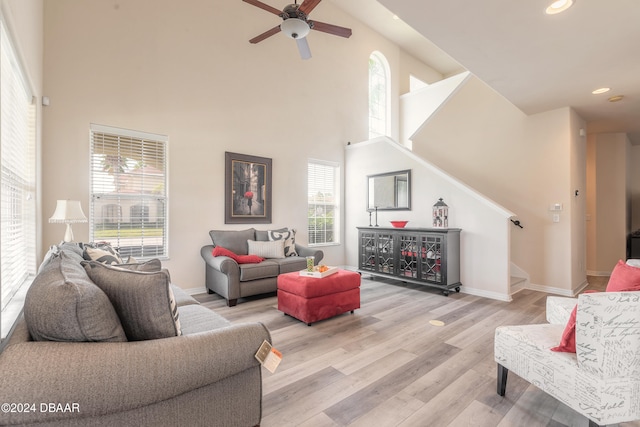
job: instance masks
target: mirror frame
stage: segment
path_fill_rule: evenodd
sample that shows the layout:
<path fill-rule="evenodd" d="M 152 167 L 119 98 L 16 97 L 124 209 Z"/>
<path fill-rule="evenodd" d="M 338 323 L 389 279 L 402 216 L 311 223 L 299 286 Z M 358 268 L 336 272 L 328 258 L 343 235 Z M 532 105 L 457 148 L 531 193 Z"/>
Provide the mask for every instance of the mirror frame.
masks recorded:
<path fill-rule="evenodd" d="M 366 210 L 371 211 L 375 210 L 375 201 L 370 200 L 371 197 L 370 190 L 371 179 L 393 176 L 406 175 L 407 177 L 407 206 L 397 207 L 397 195 L 398 189 L 396 183 L 394 190 L 396 194 L 394 194 L 396 207 L 378 207 L 377 211 L 396 210 L 411 210 L 411 169 L 406 170 L 402 170 L 378 174 L 367 175 L 367 189 Z"/>

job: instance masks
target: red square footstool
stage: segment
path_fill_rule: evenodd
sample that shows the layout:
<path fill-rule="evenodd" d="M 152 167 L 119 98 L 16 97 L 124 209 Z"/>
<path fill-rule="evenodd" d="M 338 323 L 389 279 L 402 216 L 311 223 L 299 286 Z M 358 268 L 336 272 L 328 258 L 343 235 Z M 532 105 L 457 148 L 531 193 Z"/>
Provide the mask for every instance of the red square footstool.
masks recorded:
<path fill-rule="evenodd" d="M 323 278 L 300 276 L 299 272 L 293 272 L 279 275 L 277 279 L 277 289 L 278 310 L 283 312 L 310 325 L 311 323 L 326 319 L 340 314 L 360 308 L 360 274 L 351 271 L 339 270 L 338 272 Z"/>

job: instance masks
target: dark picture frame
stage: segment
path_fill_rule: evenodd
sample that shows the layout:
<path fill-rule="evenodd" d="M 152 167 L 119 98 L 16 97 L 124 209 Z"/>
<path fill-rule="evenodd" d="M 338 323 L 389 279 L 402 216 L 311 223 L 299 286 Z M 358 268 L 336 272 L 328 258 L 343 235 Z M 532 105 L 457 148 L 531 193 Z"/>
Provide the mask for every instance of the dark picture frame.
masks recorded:
<path fill-rule="evenodd" d="M 225 224 L 272 223 L 272 159 L 268 158 L 229 152 L 225 152 Z"/>

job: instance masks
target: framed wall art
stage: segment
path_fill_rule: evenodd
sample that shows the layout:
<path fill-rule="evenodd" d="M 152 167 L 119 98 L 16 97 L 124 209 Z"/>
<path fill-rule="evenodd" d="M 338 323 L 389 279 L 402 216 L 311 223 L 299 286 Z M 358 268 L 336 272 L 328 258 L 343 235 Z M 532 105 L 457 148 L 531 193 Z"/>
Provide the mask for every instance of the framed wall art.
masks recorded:
<path fill-rule="evenodd" d="M 225 224 L 271 223 L 272 203 L 272 159 L 229 152 L 225 152 Z"/>

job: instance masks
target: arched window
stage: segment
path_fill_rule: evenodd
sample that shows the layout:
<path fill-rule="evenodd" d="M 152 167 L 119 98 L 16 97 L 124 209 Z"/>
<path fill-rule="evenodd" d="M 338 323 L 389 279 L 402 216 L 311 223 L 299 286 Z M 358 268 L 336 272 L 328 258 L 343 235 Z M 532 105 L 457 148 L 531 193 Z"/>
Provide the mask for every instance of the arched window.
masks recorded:
<path fill-rule="evenodd" d="M 385 57 L 379 52 L 373 52 L 369 58 L 369 139 L 380 136 L 389 135 L 389 71 L 388 63 Z"/>

